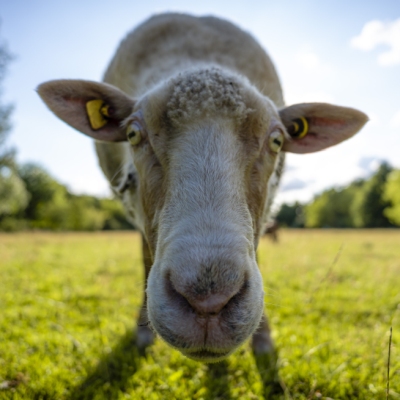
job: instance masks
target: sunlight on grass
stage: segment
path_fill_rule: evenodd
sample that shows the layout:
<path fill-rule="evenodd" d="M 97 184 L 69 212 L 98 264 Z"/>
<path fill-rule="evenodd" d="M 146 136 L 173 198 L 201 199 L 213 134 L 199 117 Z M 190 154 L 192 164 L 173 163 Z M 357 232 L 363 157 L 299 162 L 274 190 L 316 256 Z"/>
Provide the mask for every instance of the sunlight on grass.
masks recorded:
<path fill-rule="evenodd" d="M 267 392 L 248 344 L 223 363 L 208 366 L 187 359 L 158 339 L 145 355 L 139 353 L 135 345 L 135 323 L 142 299 L 143 283 L 139 236 L 133 232 L 119 233 L 69 233 L 71 234 L 24 233 L 0 236 L 0 399 L 262 399 Z M 287 397 L 295 399 L 385 399 L 387 350 L 390 325 L 393 329 L 391 364 L 390 398 L 400 398 L 400 355 L 397 345 L 400 340 L 400 231 L 368 231 L 292 230 L 281 232 L 279 243 L 273 244 L 266 237 L 261 241 L 259 255 L 260 268 L 264 278 L 266 307 L 279 353 L 280 375 L 288 390 Z"/>

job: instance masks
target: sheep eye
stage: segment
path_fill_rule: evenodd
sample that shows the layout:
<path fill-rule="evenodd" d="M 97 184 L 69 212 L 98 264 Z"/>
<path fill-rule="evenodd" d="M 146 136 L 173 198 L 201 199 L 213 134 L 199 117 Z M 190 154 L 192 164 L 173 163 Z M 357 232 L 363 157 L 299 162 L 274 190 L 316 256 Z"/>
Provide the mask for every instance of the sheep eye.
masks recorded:
<path fill-rule="evenodd" d="M 269 146 L 272 151 L 276 153 L 278 153 L 281 149 L 283 145 L 284 141 L 284 136 L 283 132 L 279 129 L 276 129 L 270 134 L 269 139 Z"/>
<path fill-rule="evenodd" d="M 131 145 L 135 145 L 139 144 L 142 138 L 141 127 L 138 122 L 135 121 L 130 124 L 127 128 L 127 138 Z"/>

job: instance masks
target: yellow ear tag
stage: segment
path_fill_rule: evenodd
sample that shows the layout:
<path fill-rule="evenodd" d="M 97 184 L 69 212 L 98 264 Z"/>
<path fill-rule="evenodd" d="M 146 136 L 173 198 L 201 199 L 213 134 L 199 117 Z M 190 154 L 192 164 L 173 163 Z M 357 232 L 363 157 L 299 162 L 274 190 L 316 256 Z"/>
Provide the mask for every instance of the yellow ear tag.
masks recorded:
<path fill-rule="evenodd" d="M 293 125 L 288 129 L 288 133 L 294 138 L 296 139 L 300 139 L 306 136 L 308 132 L 309 127 L 307 119 L 304 117 L 300 117 L 298 118 L 293 120 Z"/>
<path fill-rule="evenodd" d="M 98 99 L 94 99 L 96 100 L 91 100 L 86 103 L 86 107 L 87 113 L 91 126 L 93 130 L 97 130 L 101 128 L 107 124 L 107 117 L 110 117 L 108 112 L 109 106 L 102 101 L 104 100 Z"/>

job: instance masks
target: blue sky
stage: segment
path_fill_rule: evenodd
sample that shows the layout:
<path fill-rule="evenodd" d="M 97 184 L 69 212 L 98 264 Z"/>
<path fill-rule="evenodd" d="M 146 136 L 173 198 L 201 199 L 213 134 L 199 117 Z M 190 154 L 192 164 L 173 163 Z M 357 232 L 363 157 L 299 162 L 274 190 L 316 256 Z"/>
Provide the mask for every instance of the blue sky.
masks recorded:
<path fill-rule="evenodd" d="M 357 136 L 334 148 L 310 155 L 289 155 L 278 201 L 309 200 L 313 194 L 333 185 L 343 185 L 355 178 L 369 175 L 381 160 L 386 159 L 394 166 L 400 169 L 400 1 L 341 1 L 291 0 L 269 1 L 231 1 L 205 0 L 192 5 L 186 1 L 167 1 L 87 0 L 83 1 L 33 0 L 0 0 L 1 38 L 16 56 L 4 81 L 3 101 L 13 103 L 15 108 L 12 118 L 13 129 L 9 142 L 17 148 L 19 162 L 38 161 L 75 193 L 109 194 L 108 186 L 98 167 L 91 139 L 75 131 L 54 117 L 41 102 L 34 89 L 40 83 L 51 79 L 70 78 L 100 80 L 119 42 L 131 29 L 154 13 L 169 11 L 186 12 L 197 15 L 212 14 L 233 21 L 256 38 L 272 57 L 282 81 L 287 104 L 312 101 L 323 101 L 357 108 L 367 113 L 371 120 Z"/>

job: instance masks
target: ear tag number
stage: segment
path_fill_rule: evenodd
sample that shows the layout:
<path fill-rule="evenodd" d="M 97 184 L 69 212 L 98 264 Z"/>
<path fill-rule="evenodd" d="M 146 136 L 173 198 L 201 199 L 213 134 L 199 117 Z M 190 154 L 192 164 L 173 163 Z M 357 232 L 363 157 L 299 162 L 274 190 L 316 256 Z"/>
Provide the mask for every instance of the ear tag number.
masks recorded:
<path fill-rule="evenodd" d="M 300 139 L 306 136 L 308 132 L 309 127 L 307 119 L 304 117 L 300 117 L 293 120 L 293 125 L 289 126 L 288 132 L 290 136 L 296 139 Z"/>
<path fill-rule="evenodd" d="M 107 124 L 109 115 L 109 105 L 105 104 L 102 99 L 94 99 L 96 100 L 91 100 L 86 103 L 86 107 L 87 113 L 91 126 L 93 130 L 97 130 L 101 128 Z"/>

